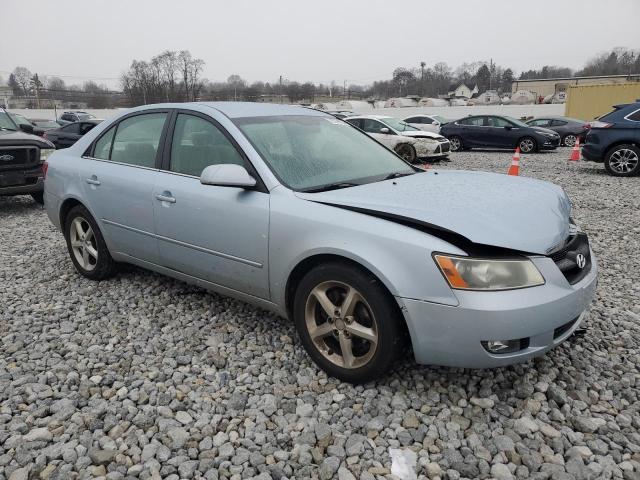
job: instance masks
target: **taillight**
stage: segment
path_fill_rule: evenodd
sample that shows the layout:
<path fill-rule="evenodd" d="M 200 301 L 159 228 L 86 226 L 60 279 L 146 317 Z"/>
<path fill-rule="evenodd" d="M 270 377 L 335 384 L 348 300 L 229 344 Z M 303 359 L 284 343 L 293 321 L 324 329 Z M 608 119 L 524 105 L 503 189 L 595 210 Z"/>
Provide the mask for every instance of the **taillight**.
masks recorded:
<path fill-rule="evenodd" d="M 48 162 L 45 161 L 42 165 L 41 167 L 44 178 L 46 181 L 46 177 L 48 169 Z"/>
<path fill-rule="evenodd" d="M 588 123 L 586 124 L 585 124 L 581 127 L 585 130 L 589 130 L 591 127 L 592 126 Z"/>

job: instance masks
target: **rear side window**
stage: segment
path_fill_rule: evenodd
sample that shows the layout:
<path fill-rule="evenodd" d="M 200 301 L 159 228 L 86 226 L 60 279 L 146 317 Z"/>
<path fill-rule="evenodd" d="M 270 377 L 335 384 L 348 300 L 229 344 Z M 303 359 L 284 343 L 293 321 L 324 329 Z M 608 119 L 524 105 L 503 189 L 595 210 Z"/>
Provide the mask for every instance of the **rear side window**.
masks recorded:
<path fill-rule="evenodd" d="M 155 167 L 155 161 L 167 113 L 150 113 L 130 117 L 122 121 L 118 124 L 112 147 L 110 160 L 131 165 L 151 168 Z"/>
<path fill-rule="evenodd" d="M 634 112 L 627 117 L 630 120 L 640 122 L 640 110 L 638 110 Z"/>
<path fill-rule="evenodd" d="M 244 166 L 244 160 L 237 150 L 217 126 L 212 123 L 194 115 L 179 114 L 176 120 L 171 149 L 170 171 L 199 177 L 206 166 L 221 164 L 235 164 Z"/>
<path fill-rule="evenodd" d="M 87 133 L 97 125 L 94 123 L 82 123 L 80 129 L 80 133 L 81 135 L 85 135 Z"/>
<path fill-rule="evenodd" d="M 423 123 L 423 122 L 422 118 L 418 117 L 411 117 L 404 120 L 407 123 L 414 123 L 416 124 Z"/>
<path fill-rule="evenodd" d="M 95 144 L 93 156 L 95 158 L 108 160 L 110 157 L 111 147 L 116 127 L 114 126 L 100 137 Z"/>
<path fill-rule="evenodd" d="M 529 122 L 527 123 L 531 126 L 534 126 L 545 127 L 549 125 L 549 120 L 547 119 L 537 119 Z"/>
<path fill-rule="evenodd" d="M 555 126 L 554 127 L 567 125 L 568 122 L 561 120 L 557 120 L 555 119 L 551 121 L 551 126 Z"/>
<path fill-rule="evenodd" d="M 479 126 L 483 126 L 484 124 L 484 117 L 473 117 L 471 118 L 466 118 L 459 121 L 456 123 L 463 125 Z"/>

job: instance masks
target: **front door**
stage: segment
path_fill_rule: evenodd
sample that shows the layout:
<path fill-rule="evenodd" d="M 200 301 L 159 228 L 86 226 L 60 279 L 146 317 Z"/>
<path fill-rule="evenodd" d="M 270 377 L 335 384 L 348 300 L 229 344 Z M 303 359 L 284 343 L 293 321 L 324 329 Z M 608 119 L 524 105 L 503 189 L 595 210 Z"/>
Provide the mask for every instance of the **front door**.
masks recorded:
<path fill-rule="evenodd" d="M 79 173 L 89 208 L 101 225 L 113 251 L 153 263 L 158 263 L 158 251 L 153 214 L 153 188 L 159 174 L 158 171 L 164 127 L 168 112 L 151 112 L 127 117 L 101 135 L 95 143 L 90 158 L 83 159 L 86 163 Z"/>
<path fill-rule="evenodd" d="M 397 142 L 397 137 L 390 128 L 378 120 L 366 118 L 362 120 L 362 129 L 369 135 L 377 140 L 384 145 L 393 150 Z M 382 131 L 386 129 L 386 132 Z"/>
<path fill-rule="evenodd" d="M 201 185 L 199 177 L 205 167 L 216 164 L 238 164 L 248 167 L 248 161 L 221 126 L 207 116 L 185 111 L 178 114 L 175 119 L 170 147 L 165 154 L 167 169 L 159 173 L 159 178 L 154 190 L 153 201 L 161 261 L 161 265 L 216 284 L 265 299 L 269 299 L 268 266 L 269 194 L 261 190 Z"/>

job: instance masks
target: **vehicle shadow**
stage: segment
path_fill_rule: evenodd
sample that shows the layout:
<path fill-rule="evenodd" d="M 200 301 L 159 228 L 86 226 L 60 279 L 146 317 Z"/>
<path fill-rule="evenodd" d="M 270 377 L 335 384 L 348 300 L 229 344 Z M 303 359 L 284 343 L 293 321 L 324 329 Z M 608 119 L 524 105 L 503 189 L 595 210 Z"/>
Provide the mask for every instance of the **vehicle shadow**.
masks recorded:
<path fill-rule="evenodd" d="M 44 207 L 42 205 L 38 204 L 29 196 L 0 196 L 0 218 L 18 213 L 40 211 L 44 211 Z"/>

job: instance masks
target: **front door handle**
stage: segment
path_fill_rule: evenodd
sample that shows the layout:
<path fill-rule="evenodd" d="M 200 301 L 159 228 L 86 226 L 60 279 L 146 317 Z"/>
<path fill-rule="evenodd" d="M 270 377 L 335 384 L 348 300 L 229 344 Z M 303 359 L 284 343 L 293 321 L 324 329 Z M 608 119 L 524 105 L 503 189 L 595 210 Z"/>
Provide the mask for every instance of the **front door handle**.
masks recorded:
<path fill-rule="evenodd" d="M 161 194 L 158 194 L 154 197 L 161 202 L 176 203 L 176 199 L 172 196 L 170 192 L 165 191 Z"/>
<path fill-rule="evenodd" d="M 98 186 L 102 183 L 98 180 L 96 175 L 92 175 L 91 177 L 85 179 L 86 183 L 92 185 Z"/>

